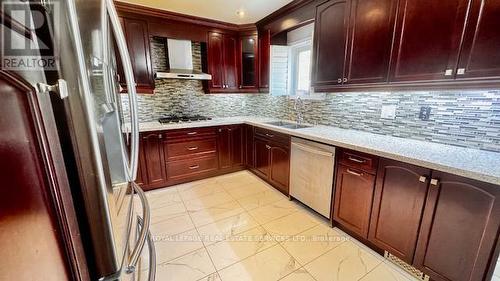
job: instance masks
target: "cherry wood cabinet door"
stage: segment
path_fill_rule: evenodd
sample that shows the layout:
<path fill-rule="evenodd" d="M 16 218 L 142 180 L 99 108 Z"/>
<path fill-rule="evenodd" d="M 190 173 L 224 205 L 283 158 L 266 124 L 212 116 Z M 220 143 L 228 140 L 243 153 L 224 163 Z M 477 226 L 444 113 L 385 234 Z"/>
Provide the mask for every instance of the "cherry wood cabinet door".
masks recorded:
<path fill-rule="evenodd" d="M 245 125 L 246 151 L 245 162 L 246 160 L 246 166 L 250 168 L 254 168 L 255 164 L 254 159 L 254 127 L 250 125 Z"/>
<path fill-rule="evenodd" d="M 288 195 L 289 193 L 289 183 L 290 161 L 290 151 L 289 147 L 281 145 L 271 144 L 270 152 L 270 167 L 269 179 L 273 185 L 279 189 L 283 194 Z"/>
<path fill-rule="evenodd" d="M 379 168 L 376 183 L 374 200 L 368 239 L 377 246 L 395 255 L 409 264 L 413 262 L 414 253 L 416 246 L 419 228 L 424 206 L 431 171 L 428 169 L 392 160 L 382 159 L 379 163 Z"/>
<path fill-rule="evenodd" d="M 487 272 L 493 270 L 488 268 L 488 264 L 494 256 L 494 249 L 497 242 L 500 225 L 500 188 L 494 185 L 475 181 L 439 172 L 433 172 L 433 179 L 440 180 L 435 184 L 431 183 L 427 199 L 415 257 L 414 265 L 430 276 L 432 280 L 441 281 L 447 280 L 462 281 L 487 280 Z M 496 260 L 491 264 L 495 266 Z"/>
<path fill-rule="evenodd" d="M 147 133 L 142 136 L 143 148 L 142 146 L 143 153 L 146 173 L 148 186 L 153 186 L 157 187 L 167 183 L 167 179 L 165 163 L 164 148 L 163 137 L 162 133 L 155 132 Z"/>
<path fill-rule="evenodd" d="M 231 167 L 231 137 L 230 128 L 228 127 L 220 127 L 218 133 L 218 139 L 219 161 L 219 169 L 226 169 Z"/>
<path fill-rule="evenodd" d="M 226 87 L 226 90 L 239 90 L 238 67 L 238 58 L 237 54 L 238 46 L 238 41 L 236 37 L 229 35 L 224 34 L 223 38 L 224 42 L 223 52 L 224 68 L 224 79 Z"/>
<path fill-rule="evenodd" d="M 397 4 L 397 0 L 353 0 L 351 3 L 351 12 L 349 28 L 349 40 L 348 57 L 346 65 L 346 73 L 347 83 L 352 84 L 386 82 L 388 81 L 389 66 L 393 36 L 396 11 Z"/>
<path fill-rule="evenodd" d="M 224 83 L 224 57 L 223 53 L 224 45 L 223 35 L 219 33 L 210 32 L 208 36 L 208 62 L 209 72 L 212 76 L 212 78 L 209 82 L 209 87 L 212 89 L 223 89 Z"/>
<path fill-rule="evenodd" d="M 231 165 L 232 167 L 243 166 L 244 164 L 244 152 L 245 154 L 244 143 L 245 139 L 244 138 L 244 133 L 243 126 L 239 125 L 235 126 L 232 126 L 231 129 L 230 133 L 231 139 Z"/>
<path fill-rule="evenodd" d="M 270 30 L 259 31 L 258 50 L 258 57 L 259 65 L 258 74 L 259 72 L 258 78 L 259 77 L 258 81 L 259 87 L 261 92 L 265 92 L 269 91 L 270 71 L 270 57 L 271 39 Z"/>
<path fill-rule="evenodd" d="M 426 0 L 400 0 L 396 32 L 392 58 L 392 66 L 391 81 L 427 81 L 453 79 L 457 64 L 460 47 L 460 42 L 465 22 L 468 5 L 470 0 L 448 0 L 444 1 Z"/>
<path fill-rule="evenodd" d="M 342 165 L 338 165 L 337 170 L 334 208 L 333 215 L 334 220 L 349 230 L 364 238 L 367 239 L 374 191 L 375 180 L 375 176 L 359 170 Z"/>
<path fill-rule="evenodd" d="M 344 76 L 344 64 L 346 56 L 346 42 L 348 18 L 348 13 L 349 9 L 347 1 L 343 0 L 331 0 L 318 6 L 316 12 L 315 26 L 314 47 L 312 80 L 312 86 L 333 85 L 341 84 Z"/>
<path fill-rule="evenodd" d="M 500 2 L 492 0 L 475 0 L 470 11 L 470 17 L 468 21 L 463 44 L 457 76 L 457 78 L 473 78 L 477 77 L 484 78 L 500 78 L 500 31 L 498 18 L 500 18 Z"/>
<path fill-rule="evenodd" d="M 143 146 L 144 146 L 144 142 L 141 137 L 139 144 L 139 161 L 137 175 L 135 183 L 136 182 L 141 188 L 145 188 L 147 189 L 148 182 L 147 181 L 146 167 L 144 151 Z"/>
<path fill-rule="evenodd" d="M 138 93 L 152 93 L 155 87 L 154 72 L 151 58 L 148 25 L 147 21 L 138 19 L 127 18 L 123 17 L 122 20 L 124 31 L 132 64 L 136 86 Z M 126 86 L 125 82 L 125 78 L 122 73 L 120 76 L 121 83 Z"/>
<path fill-rule="evenodd" d="M 254 139 L 255 171 L 263 177 L 268 178 L 270 171 L 270 149 L 271 147 L 269 146 L 267 141 L 259 138 Z"/>

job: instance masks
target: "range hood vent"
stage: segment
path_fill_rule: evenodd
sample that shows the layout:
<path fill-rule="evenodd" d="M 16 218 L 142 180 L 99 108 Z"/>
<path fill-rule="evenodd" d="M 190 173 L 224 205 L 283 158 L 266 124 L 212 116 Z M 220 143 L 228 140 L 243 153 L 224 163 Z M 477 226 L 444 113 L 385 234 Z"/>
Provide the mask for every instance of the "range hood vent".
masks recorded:
<path fill-rule="evenodd" d="M 155 77 L 158 79 L 179 79 L 202 80 L 212 80 L 212 75 L 204 73 L 193 69 L 193 63 L 192 42 L 188 40 L 167 39 L 164 43 L 166 45 L 167 61 L 167 65 L 168 69 L 165 71 L 156 72 Z"/>

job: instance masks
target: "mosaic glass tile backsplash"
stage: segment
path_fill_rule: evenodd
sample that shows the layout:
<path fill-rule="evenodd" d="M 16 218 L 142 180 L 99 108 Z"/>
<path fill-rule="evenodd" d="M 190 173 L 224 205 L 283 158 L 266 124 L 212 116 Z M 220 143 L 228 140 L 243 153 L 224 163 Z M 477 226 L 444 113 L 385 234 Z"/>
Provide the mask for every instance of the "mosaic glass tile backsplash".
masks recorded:
<path fill-rule="evenodd" d="M 403 92 L 329 93 L 324 100 L 304 100 L 303 113 L 304 122 L 315 124 L 329 125 L 338 127 L 394 136 L 500 152 L 500 90 L 498 91 L 449 91 Z M 152 121 L 169 114 L 198 114 L 214 117 L 247 116 L 263 116 L 291 120 L 295 120 L 294 100 L 281 96 L 271 96 L 267 94 L 238 94 L 208 95 L 204 93 L 201 81 L 189 80 L 156 80 L 155 95 L 140 95 L 138 99 L 141 122 Z M 396 118 L 392 120 L 380 118 L 382 105 L 396 105 Z M 428 122 L 418 119 L 421 106 L 429 106 L 432 110 Z M 161 60 L 163 54 L 158 54 L 164 48 L 155 48 L 154 60 Z M 194 56 L 199 58 L 199 44 L 193 43 Z M 123 103 L 126 108 L 128 103 L 124 95 Z"/>

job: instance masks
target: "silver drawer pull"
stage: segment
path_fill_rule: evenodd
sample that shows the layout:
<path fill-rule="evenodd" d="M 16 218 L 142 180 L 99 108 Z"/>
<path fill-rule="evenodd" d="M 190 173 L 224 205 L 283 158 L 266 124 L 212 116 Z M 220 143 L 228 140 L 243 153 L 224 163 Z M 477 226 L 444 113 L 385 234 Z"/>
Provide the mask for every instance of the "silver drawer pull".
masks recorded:
<path fill-rule="evenodd" d="M 271 146 L 267 145 L 266 146 L 266 147 L 268 150 L 271 149 Z"/>
<path fill-rule="evenodd" d="M 188 147 L 187 150 L 191 151 L 198 150 L 198 147 L 196 146 L 194 147 Z"/>
<path fill-rule="evenodd" d="M 190 166 L 189 169 L 192 170 L 198 169 L 200 166 L 198 165 L 192 165 L 194 166 Z"/>
<path fill-rule="evenodd" d="M 420 176 L 419 181 L 423 183 L 426 183 L 427 181 L 427 177 L 425 176 Z"/>
<path fill-rule="evenodd" d="M 362 163 L 360 164 L 365 163 L 366 163 L 366 160 L 359 159 L 355 158 L 349 156 L 348 159 L 348 160 L 358 163 Z"/>
<path fill-rule="evenodd" d="M 195 132 L 188 132 L 187 135 L 196 135 L 197 134 L 196 130 Z"/>
<path fill-rule="evenodd" d="M 352 175 L 360 177 L 364 175 L 365 174 L 361 173 L 355 172 L 350 169 L 347 169 L 347 173 L 351 174 Z"/>
<path fill-rule="evenodd" d="M 272 134 L 265 133 L 267 134 L 264 134 L 268 137 L 272 138 L 273 137 L 275 136 Z"/>

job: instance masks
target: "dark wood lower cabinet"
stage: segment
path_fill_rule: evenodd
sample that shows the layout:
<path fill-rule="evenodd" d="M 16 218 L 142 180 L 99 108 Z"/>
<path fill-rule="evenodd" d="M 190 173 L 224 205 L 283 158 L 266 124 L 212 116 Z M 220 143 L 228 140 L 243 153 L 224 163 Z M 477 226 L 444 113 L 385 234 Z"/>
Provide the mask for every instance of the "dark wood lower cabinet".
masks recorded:
<path fill-rule="evenodd" d="M 486 280 L 490 263 L 494 266 L 497 258 L 494 253 L 500 227 L 500 188 L 491 184 L 479 182 L 440 172 L 433 172 L 433 178 L 427 198 L 415 258 L 414 264 L 436 281 L 443 281 L 447 280 L 460 281 Z"/>
<path fill-rule="evenodd" d="M 244 126 L 245 132 L 245 165 L 249 168 L 254 168 L 255 164 L 254 149 L 254 127 L 250 125 L 246 125 Z"/>
<path fill-rule="evenodd" d="M 255 138 L 254 143 L 255 167 L 254 171 L 259 175 L 262 177 L 267 178 L 269 177 L 270 161 L 270 147 L 265 139 L 257 138 Z"/>
<path fill-rule="evenodd" d="M 234 125 L 232 126 L 223 126 L 218 129 L 218 137 L 219 159 L 219 169 L 231 169 L 245 166 L 244 165 L 244 152 L 245 154 L 244 145 L 245 140 L 244 137 L 243 125 Z"/>
<path fill-rule="evenodd" d="M 289 183 L 290 161 L 290 151 L 289 147 L 275 144 L 271 143 L 270 154 L 270 162 L 269 181 L 284 194 L 289 194 Z"/>
<path fill-rule="evenodd" d="M 165 162 L 164 149 L 164 137 L 163 133 L 154 132 L 150 132 L 143 135 L 141 144 L 143 145 L 141 149 L 143 154 L 142 156 L 144 160 L 143 163 L 144 167 L 140 167 L 145 171 L 145 175 L 147 179 L 142 179 L 147 181 L 147 185 L 151 187 L 161 187 L 167 184 L 167 176 Z"/>
<path fill-rule="evenodd" d="M 374 200 L 368 240 L 377 246 L 395 255 L 409 264 L 413 263 L 413 257 L 418 235 L 419 228 L 424 206 L 431 171 L 428 169 L 392 160 L 382 159 L 379 163 L 378 175 L 376 183 Z"/>
<path fill-rule="evenodd" d="M 342 165 L 338 165 L 337 170 L 335 195 L 333 215 L 333 219 L 344 227 L 363 238 L 367 238 L 369 226 L 371 209 L 372 205 L 375 181 L 375 176 L 358 169 L 353 168 Z"/>

